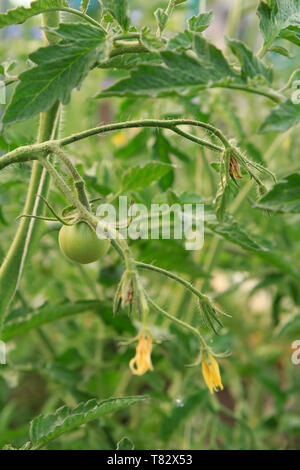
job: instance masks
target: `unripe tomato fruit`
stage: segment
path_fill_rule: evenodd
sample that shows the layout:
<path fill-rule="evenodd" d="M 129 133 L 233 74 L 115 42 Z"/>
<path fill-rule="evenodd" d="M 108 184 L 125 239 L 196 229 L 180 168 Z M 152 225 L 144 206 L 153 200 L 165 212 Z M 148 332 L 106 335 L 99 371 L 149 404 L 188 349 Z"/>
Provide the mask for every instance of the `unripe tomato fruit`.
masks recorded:
<path fill-rule="evenodd" d="M 59 243 L 61 250 L 64 254 L 67 257 L 71 260 L 81 264 L 87 264 L 96 261 L 106 253 L 109 247 L 109 240 L 99 239 L 93 229 L 85 222 L 79 222 L 70 226 L 65 225 L 60 229 L 59 236 Z"/>

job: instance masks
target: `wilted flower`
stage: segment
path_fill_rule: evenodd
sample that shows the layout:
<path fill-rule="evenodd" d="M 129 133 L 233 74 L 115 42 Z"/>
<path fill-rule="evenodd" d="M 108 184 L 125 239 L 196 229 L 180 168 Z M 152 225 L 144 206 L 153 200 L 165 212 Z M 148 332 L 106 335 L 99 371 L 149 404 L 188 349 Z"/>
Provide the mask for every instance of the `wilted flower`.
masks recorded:
<path fill-rule="evenodd" d="M 149 370 L 153 370 L 153 367 L 151 359 L 152 343 L 152 336 L 148 333 L 143 333 L 139 336 L 139 340 L 136 349 L 136 354 L 134 358 L 130 361 L 129 365 L 131 370 L 133 374 L 138 375 L 142 375 Z"/>
<path fill-rule="evenodd" d="M 208 354 L 207 359 L 205 358 L 202 359 L 202 370 L 203 376 L 211 394 L 215 391 L 218 391 L 218 389 L 223 390 L 223 386 L 221 382 L 221 377 L 219 369 L 219 366 L 215 358 L 210 354 Z"/>
<path fill-rule="evenodd" d="M 231 154 L 230 157 L 229 171 L 232 176 L 237 179 L 242 178 L 242 173 L 241 175 L 240 167 L 239 163 L 235 157 Z"/>

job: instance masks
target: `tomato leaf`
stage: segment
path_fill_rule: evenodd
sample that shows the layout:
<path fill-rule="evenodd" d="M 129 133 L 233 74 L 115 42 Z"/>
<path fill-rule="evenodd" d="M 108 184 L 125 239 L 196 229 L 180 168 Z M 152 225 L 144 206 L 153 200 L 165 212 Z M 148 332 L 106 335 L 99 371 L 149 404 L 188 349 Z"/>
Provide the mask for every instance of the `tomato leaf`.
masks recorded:
<path fill-rule="evenodd" d="M 192 45 L 193 39 L 193 33 L 187 30 L 184 31 L 177 34 L 172 38 L 168 41 L 167 48 L 168 50 L 173 51 L 180 51 L 188 49 L 190 49 Z"/>
<path fill-rule="evenodd" d="M 263 133 L 270 131 L 276 131 L 283 132 L 296 125 L 300 122 L 300 104 L 294 104 L 289 100 L 282 103 L 273 109 L 267 118 L 260 127 L 259 132 Z M 300 91 L 295 91 L 295 94 L 300 95 Z"/>
<path fill-rule="evenodd" d="M 122 182 L 122 187 L 123 191 L 130 190 L 134 190 L 142 188 L 151 184 L 159 179 L 167 173 L 172 170 L 172 165 L 156 162 L 151 162 L 143 166 L 139 165 L 133 167 L 128 169 L 123 175 Z"/>
<path fill-rule="evenodd" d="M 103 9 L 109 12 L 112 16 L 119 24 L 122 28 L 122 29 L 126 31 L 128 29 L 130 21 L 129 16 L 128 0 L 101 0 L 103 7 Z"/>
<path fill-rule="evenodd" d="M 157 8 L 159 9 L 155 10 L 154 14 L 160 33 L 161 34 L 165 28 L 168 22 L 169 16 L 165 11 L 165 10 L 161 8 Z"/>
<path fill-rule="evenodd" d="M 160 39 L 147 27 L 143 27 L 141 31 L 140 42 L 151 52 L 157 52 L 163 49 L 164 49 L 164 44 L 161 39 Z"/>
<path fill-rule="evenodd" d="M 188 21 L 189 26 L 189 30 L 195 32 L 199 33 L 202 32 L 210 26 L 213 16 L 213 12 L 212 11 L 205 13 L 201 13 L 197 16 L 195 16 L 191 17 Z"/>
<path fill-rule="evenodd" d="M 272 70 L 264 64 L 261 60 L 257 58 L 247 46 L 242 41 L 230 39 L 226 38 L 226 41 L 233 53 L 238 59 L 241 65 L 241 72 L 245 79 L 250 78 L 254 78 L 258 76 L 265 78 L 268 82 L 272 83 Z"/>
<path fill-rule="evenodd" d="M 261 1 L 258 7 L 257 13 L 260 18 L 260 29 L 264 39 L 264 47 L 266 48 L 270 47 L 281 31 L 292 26 L 300 26 L 300 0 L 274 0 L 268 4 L 264 1 Z"/>
<path fill-rule="evenodd" d="M 0 28 L 14 24 L 18 24 L 22 23 L 31 17 L 42 13 L 52 8 L 67 7 L 69 6 L 66 0 L 38 0 L 31 2 L 30 7 L 26 8 L 22 6 L 9 10 L 5 13 L 0 13 Z"/>
<path fill-rule="evenodd" d="M 98 403 L 94 398 L 84 403 L 80 403 L 77 407 L 70 411 L 66 405 L 58 409 L 55 413 L 46 415 L 41 415 L 32 421 L 30 427 L 30 440 L 34 448 L 40 448 L 52 440 L 80 426 L 96 419 L 106 414 L 118 411 L 139 402 L 143 401 L 147 397 L 141 396 L 131 396 L 133 397 L 111 398 Z"/>
<path fill-rule="evenodd" d="M 74 88 L 79 87 L 92 66 L 99 57 L 105 57 L 106 51 L 105 33 L 101 30 L 90 25 L 81 23 L 69 23 L 60 25 L 58 29 L 52 30 L 62 39 L 60 43 L 41 48 L 29 56 L 36 66 L 21 74 L 19 83 L 3 118 L 3 123 L 7 124 L 24 120 L 29 118 L 36 114 L 48 110 L 58 99 L 64 104 L 69 102 L 71 93 Z"/>
<path fill-rule="evenodd" d="M 98 96 L 132 96 L 136 95 L 156 97 L 157 96 L 167 96 L 175 93 L 182 94 L 187 93 L 190 89 L 204 88 L 215 83 L 232 83 L 243 84 L 244 80 L 242 76 L 235 72 L 224 57 L 221 51 L 201 37 L 196 35 L 194 39 L 194 48 L 198 57 L 192 57 L 184 52 L 178 53 L 171 51 L 162 51 L 160 54 L 163 62 L 162 66 L 140 65 L 135 69 L 131 71 L 131 76 L 118 81 L 108 89 L 102 91 Z"/>
<path fill-rule="evenodd" d="M 59 319 L 87 311 L 92 310 L 100 310 L 104 305 L 99 301 L 90 300 L 90 301 L 69 302 L 58 304 L 47 304 L 37 309 L 30 311 L 16 311 L 16 315 L 13 310 L 6 318 L 3 330 L 3 338 L 5 341 L 24 333 L 32 329 L 37 328 L 45 324 L 59 320 Z"/>
<path fill-rule="evenodd" d="M 271 211 L 282 213 L 300 213 L 300 172 L 292 174 L 285 177 L 284 180 L 279 182 L 272 187 L 270 191 L 263 196 L 256 204 L 255 207 Z"/>
<path fill-rule="evenodd" d="M 100 63 L 96 66 L 100 68 L 121 69 L 128 70 L 136 68 L 139 65 L 147 64 L 160 65 L 162 61 L 160 55 L 156 53 L 150 53 L 144 52 L 146 53 L 128 53 L 116 56 L 104 61 L 100 61 Z"/>

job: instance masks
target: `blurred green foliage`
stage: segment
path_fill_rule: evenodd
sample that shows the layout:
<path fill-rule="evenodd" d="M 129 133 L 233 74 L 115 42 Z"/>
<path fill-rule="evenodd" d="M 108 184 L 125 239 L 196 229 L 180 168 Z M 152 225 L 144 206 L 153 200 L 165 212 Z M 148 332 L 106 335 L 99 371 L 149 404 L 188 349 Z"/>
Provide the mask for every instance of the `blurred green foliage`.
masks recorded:
<path fill-rule="evenodd" d="M 36 415 L 51 413 L 64 404 L 73 409 L 79 402 L 94 398 L 102 400 L 112 396 L 147 395 L 150 400 L 92 422 L 48 444 L 49 449 L 114 449 L 120 440 L 127 436 L 137 449 L 299 449 L 300 421 L 299 395 L 300 383 L 300 367 L 291 363 L 292 341 L 300 339 L 299 316 L 300 289 L 299 280 L 258 256 L 206 230 L 204 248 L 198 252 L 189 252 L 176 240 L 144 241 L 129 242 L 137 258 L 175 271 L 206 291 L 231 318 L 225 320 L 217 338 L 206 331 L 210 346 L 219 351 L 231 349 L 232 357 L 220 360 L 224 391 L 210 397 L 199 368 L 186 368 L 197 356 L 197 345 L 191 335 L 151 312 L 151 326 L 155 341 L 152 358 L 154 370 L 141 377 L 132 376 L 127 364 L 134 355 L 134 344 L 122 345 L 119 341 L 136 336 L 139 322 L 122 313 L 115 317 L 111 313 L 114 293 L 123 271 L 121 261 L 112 248 L 101 262 L 83 268 L 70 262 L 58 251 L 58 225 L 49 223 L 26 269 L 9 318 L 21 316 L 45 304 L 58 309 L 64 302 L 99 301 L 93 308 L 44 325 L 7 341 L 7 365 L 0 365 L 0 447 L 9 443 L 18 448 L 28 440 L 28 424 Z M 128 76 L 125 70 L 94 69 L 64 109 L 60 135 L 64 136 L 90 128 L 100 123 L 143 118 L 185 117 L 210 122 L 237 141 L 253 160 L 266 164 L 279 179 L 299 169 L 299 132 L 295 126 L 285 133 L 258 133 L 259 127 L 271 110 L 272 103 L 263 97 L 221 88 L 203 92 L 194 97 L 178 96 L 159 98 L 131 97 L 93 99 L 95 95 L 118 78 Z M 93 137 L 70 146 L 69 150 L 78 169 L 85 178 L 91 199 L 119 191 L 122 174 L 131 166 L 157 159 L 157 130 L 133 130 Z M 211 164 L 217 160 L 215 154 L 164 130 L 164 135 L 173 148 L 165 157 L 176 166 L 170 178 L 130 194 L 137 201 L 148 205 L 152 202 L 168 200 L 172 195 L 200 196 L 210 204 L 218 182 L 218 173 Z M 300 222 L 299 214 L 276 214 L 252 207 L 257 195 L 253 186 L 244 198 L 231 199 L 231 211 L 245 231 L 260 240 L 262 236 L 295 272 L 299 270 L 300 248 L 299 240 Z M 214 21 L 206 36 L 223 48 L 223 32 L 246 42 L 252 50 L 258 48 L 258 19 L 255 14 L 256 2 L 226 2 L 210 1 L 208 7 L 214 11 Z M 16 217 L 21 213 L 30 175 L 31 164 L 18 164 L 0 172 L 0 262 L 8 249 L 17 226 Z M 27 68 L 27 55 L 43 44 L 39 29 L 39 18 L 33 18 L 24 24 L 0 30 L 0 60 L 16 59 L 16 75 Z M 187 321 L 198 315 L 195 301 L 181 286 L 154 273 L 144 273 L 143 279 L 151 295 L 169 312 Z M 1 152 L 35 142 L 38 118 L 29 121 L 11 126 L 0 137 Z M 283 87 L 299 61 L 299 47 L 289 42 L 290 58 L 274 53 L 268 55 L 266 61 L 276 69 L 276 89 Z M 145 2 L 131 1 L 133 23 L 139 27 L 145 24 L 155 28 L 154 9 L 165 6 L 165 1 Z M 182 30 L 186 18 L 192 14 L 192 1 L 177 8 L 168 26 L 168 35 Z M 50 199 L 58 211 L 67 203 L 53 184 Z M 239 181 L 241 194 L 247 191 L 248 181 L 246 176 Z M 242 7 L 235 11 L 232 6 L 239 3 Z"/>

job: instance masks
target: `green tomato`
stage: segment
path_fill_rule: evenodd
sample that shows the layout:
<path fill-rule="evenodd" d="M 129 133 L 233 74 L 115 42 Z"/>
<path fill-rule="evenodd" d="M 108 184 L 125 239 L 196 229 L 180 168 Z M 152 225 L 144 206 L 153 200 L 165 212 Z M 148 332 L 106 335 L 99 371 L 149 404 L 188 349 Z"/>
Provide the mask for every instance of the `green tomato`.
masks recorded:
<path fill-rule="evenodd" d="M 81 264 L 87 264 L 96 261 L 106 253 L 109 247 L 109 240 L 99 239 L 93 229 L 85 222 L 79 222 L 70 226 L 65 225 L 60 229 L 59 236 L 59 243 L 61 250 L 64 254 L 67 257 L 71 260 Z"/>

